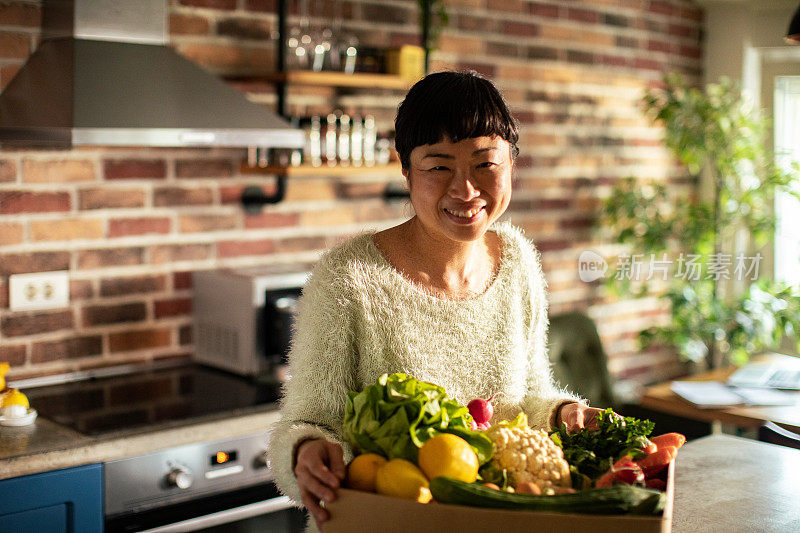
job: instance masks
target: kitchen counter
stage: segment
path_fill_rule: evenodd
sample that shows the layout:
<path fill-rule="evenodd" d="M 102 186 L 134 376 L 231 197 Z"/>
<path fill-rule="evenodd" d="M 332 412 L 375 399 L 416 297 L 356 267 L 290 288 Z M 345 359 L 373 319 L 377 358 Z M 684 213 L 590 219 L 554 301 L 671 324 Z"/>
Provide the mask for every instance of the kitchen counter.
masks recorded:
<path fill-rule="evenodd" d="M 279 420 L 280 416 L 276 403 L 229 413 L 224 417 L 214 416 L 129 431 L 121 431 L 111 434 L 94 437 L 86 436 L 41 417 L 37 418 L 33 425 L 25 427 L 12 427 L 0 426 L 0 479 L 10 478 L 143 454 L 182 445 L 251 434 L 272 426 Z"/>
<path fill-rule="evenodd" d="M 714 435 L 688 442 L 679 452 L 676 461 L 675 494 L 672 527 L 673 532 L 723 531 L 774 532 L 800 531 L 800 507 L 797 502 L 800 491 L 800 450 L 726 435 Z"/>

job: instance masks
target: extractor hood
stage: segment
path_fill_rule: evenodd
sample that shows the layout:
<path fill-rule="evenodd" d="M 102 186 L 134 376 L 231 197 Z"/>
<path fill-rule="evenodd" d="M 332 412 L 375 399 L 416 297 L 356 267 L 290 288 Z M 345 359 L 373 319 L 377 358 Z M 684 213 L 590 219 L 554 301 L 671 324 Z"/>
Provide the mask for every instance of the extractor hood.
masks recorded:
<path fill-rule="evenodd" d="M 42 42 L 0 96 L 0 143 L 7 145 L 64 147 L 85 145 L 175 147 L 219 146 L 301 148 L 304 140 L 302 132 L 262 106 L 248 101 L 243 94 L 167 47 L 167 0 L 43 0 Z"/>

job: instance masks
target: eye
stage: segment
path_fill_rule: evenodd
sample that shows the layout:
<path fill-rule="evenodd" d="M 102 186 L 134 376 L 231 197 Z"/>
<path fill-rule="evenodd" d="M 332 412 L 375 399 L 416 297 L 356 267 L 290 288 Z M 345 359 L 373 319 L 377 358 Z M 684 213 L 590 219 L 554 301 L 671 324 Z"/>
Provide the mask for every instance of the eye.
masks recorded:
<path fill-rule="evenodd" d="M 429 171 L 448 171 L 450 170 L 449 167 L 443 166 L 436 166 L 431 168 L 430 167 Z"/>
<path fill-rule="evenodd" d="M 478 168 L 490 168 L 494 166 L 497 166 L 497 164 L 491 161 L 487 161 L 487 162 L 480 163 L 478 166 Z"/>

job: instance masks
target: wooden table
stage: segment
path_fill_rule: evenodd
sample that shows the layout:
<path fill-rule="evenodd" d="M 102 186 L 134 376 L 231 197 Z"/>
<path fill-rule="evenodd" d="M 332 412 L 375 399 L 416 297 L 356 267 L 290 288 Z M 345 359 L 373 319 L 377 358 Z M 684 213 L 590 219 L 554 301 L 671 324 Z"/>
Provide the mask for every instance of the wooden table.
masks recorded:
<path fill-rule="evenodd" d="M 679 450 L 676 461 L 674 502 L 672 526 L 673 533 L 692 532 L 800 532 L 800 458 L 800 450 L 727 435 L 711 435 L 687 443 Z"/>
<path fill-rule="evenodd" d="M 771 421 L 795 433 L 800 433 L 800 406 L 744 406 L 708 409 L 694 406 L 670 390 L 671 381 L 647 387 L 639 402 L 643 407 L 691 419 L 705 422 L 729 424 L 746 429 L 756 429 L 763 425 L 765 421 Z M 680 379 L 684 381 L 714 381 L 725 382 L 730 375 L 735 371 L 736 367 L 722 368 Z M 800 401 L 800 391 L 797 396 Z"/>

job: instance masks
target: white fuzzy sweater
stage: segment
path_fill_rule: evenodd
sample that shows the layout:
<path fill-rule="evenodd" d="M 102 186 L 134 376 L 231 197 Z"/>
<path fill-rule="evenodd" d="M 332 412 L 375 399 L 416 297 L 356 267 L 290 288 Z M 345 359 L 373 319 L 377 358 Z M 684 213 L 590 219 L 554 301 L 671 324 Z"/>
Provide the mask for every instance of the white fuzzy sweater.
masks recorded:
<path fill-rule="evenodd" d="M 523 409 L 532 426 L 551 428 L 557 408 L 565 402 L 579 400 L 553 385 L 546 345 L 548 323 L 546 289 L 538 253 L 520 231 L 507 223 L 497 223 L 490 230 L 500 235 L 503 245 L 501 263 L 495 279 L 483 294 L 469 300 L 443 300 L 426 293 L 395 270 L 375 245 L 371 233 L 364 233 L 332 249 L 318 262 L 298 304 L 295 332 L 289 357 L 290 377 L 284 388 L 281 419 L 272 432 L 269 450 L 271 467 L 278 489 L 300 504 L 300 493 L 292 471 L 296 443 L 308 438 L 322 438 L 342 444 L 346 463 L 353 455 L 340 437 L 347 390 L 361 390 L 384 373 L 402 372 L 443 386 L 449 395 L 464 404 L 477 397 L 486 398 L 498 391 L 505 393 L 494 401 L 496 420 L 514 417 Z"/>

